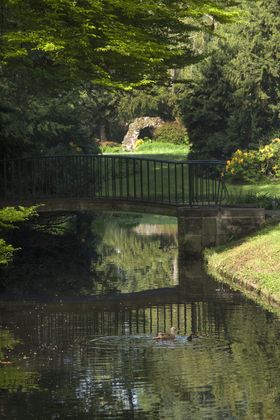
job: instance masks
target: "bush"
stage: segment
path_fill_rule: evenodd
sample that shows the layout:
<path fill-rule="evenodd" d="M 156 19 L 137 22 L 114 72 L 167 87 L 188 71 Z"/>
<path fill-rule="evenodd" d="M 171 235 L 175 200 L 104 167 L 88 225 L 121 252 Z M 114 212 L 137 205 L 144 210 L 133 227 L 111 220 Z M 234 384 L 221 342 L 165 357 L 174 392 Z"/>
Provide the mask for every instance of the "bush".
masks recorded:
<path fill-rule="evenodd" d="M 102 153 L 119 153 L 123 151 L 123 148 L 121 144 L 111 141 L 104 141 L 99 143 L 100 148 Z"/>
<path fill-rule="evenodd" d="M 262 146 L 257 150 L 246 151 L 236 150 L 231 159 L 227 161 L 226 169 L 227 177 L 232 179 L 234 181 L 239 181 L 252 182 L 260 181 L 266 178 L 275 179 L 280 178 L 280 138 L 274 138 L 269 145 Z"/>
<path fill-rule="evenodd" d="M 169 143 L 176 144 L 188 144 L 189 140 L 186 128 L 182 125 L 176 122 L 166 122 L 165 124 L 161 126 L 156 128 L 154 134 L 154 138 L 159 142 Z"/>
<path fill-rule="evenodd" d="M 137 141 L 135 143 L 135 149 L 137 149 L 146 142 L 151 140 L 146 138 L 145 138 L 143 139 L 137 139 Z"/>

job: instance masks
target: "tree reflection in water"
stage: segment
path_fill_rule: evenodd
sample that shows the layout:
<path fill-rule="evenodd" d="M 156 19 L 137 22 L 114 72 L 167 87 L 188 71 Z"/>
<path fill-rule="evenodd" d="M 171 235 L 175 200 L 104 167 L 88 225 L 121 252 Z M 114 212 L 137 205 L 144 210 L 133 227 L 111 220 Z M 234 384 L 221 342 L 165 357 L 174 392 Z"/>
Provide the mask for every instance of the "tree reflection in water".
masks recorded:
<path fill-rule="evenodd" d="M 23 362 L 26 372 L 39 372 L 39 388 L 25 391 L 13 389 L 0 398 L 1 405 L 0 412 L 3 417 L 23 420 L 32 418 L 74 418 L 85 419 L 100 418 L 177 419 L 221 418 L 238 419 L 267 419 L 280 418 L 280 344 L 278 317 L 267 312 L 228 288 L 208 278 L 199 262 L 178 260 L 177 279 L 174 284 L 174 256 L 176 257 L 176 240 L 170 235 L 161 239 L 152 227 L 149 233 L 139 227 L 139 218 L 134 222 L 127 218 L 125 227 L 121 219 L 95 219 L 95 229 L 99 223 L 99 237 L 94 236 L 98 248 L 88 260 L 92 266 L 89 270 L 92 290 L 107 292 L 115 288 L 118 293 L 81 298 L 69 298 L 53 300 L 0 301 L 0 322 L 23 343 L 13 349 L 14 361 L 24 354 L 29 357 Z M 179 327 L 181 336 L 171 343 L 157 343 L 151 338 L 160 330 L 168 330 L 172 324 Z M 188 343 L 184 334 L 192 330 L 197 331 L 203 338 Z M 104 252 L 103 262 L 99 255 Z"/>

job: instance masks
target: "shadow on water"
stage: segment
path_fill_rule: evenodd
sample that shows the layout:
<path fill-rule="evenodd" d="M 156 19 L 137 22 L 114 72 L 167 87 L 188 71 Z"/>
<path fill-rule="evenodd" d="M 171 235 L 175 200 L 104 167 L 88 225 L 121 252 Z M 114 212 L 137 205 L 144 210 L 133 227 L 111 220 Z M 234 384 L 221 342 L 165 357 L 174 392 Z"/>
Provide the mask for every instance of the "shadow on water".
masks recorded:
<path fill-rule="evenodd" d="M 42 290 L 33 283 L 41 278 L 27 270 L 27 260 L 23 271 L 17 271 L 15 266 L 6 276 L 12 281 L 12 273 L 19 275 L 10 291 L 22 292 L 20 281 L 26 286 L 33 284 L 32 292 L 39 292 L 41 297 L 24 295 L 20 300 L 10 293 L 2 296 L 0 303 L 0 360 L 11 360 L 14 364 L 0 367 L 0 418 L 27 420 L 31 418 L 46 419 L 72 418 L 87 419 L 98 418 L 125 419 L 200 419 L 204 418 L 255 419 L 280 418 L 280 350 L 279 320 L 229 288 L 208 278 L 199 261 L 178 260 L 176 232 L 176 223 L 154 219 L 150 224 L 140 218 L 101 216 L 84 224 L 75 218 L 64 222 L 64 235 L 55 233 L 61 248 L 69 243 L 73 252 L 63 252 L 64 261 L 59 257 L 48 279 L 47 270 L 42 268 L 45 277 Z M 172 325 L 181 329 L 176 339 L 169 342 L 158 342 L 152 339 L 161 330 L 168 331 Z M 189 342 L 185 336 L 195 330 L 202 338 Z M 34 242 L 31 238 L 33 265 L 37 265 Z M 52 253 L 56 256 L 55 242 L 52 238 Z M 62 289 L 62 282 L 68 277 L 67 288 Z M 15 378 L 15 371 L 21 372 L 21 377 Z M 74 250 L 77 245 L 81 247 L 76 253 L 76 260 Z M 43 264 L 42 250 L 38 261 Z M 52 261 L 47 253 L 48 264 Z"/>

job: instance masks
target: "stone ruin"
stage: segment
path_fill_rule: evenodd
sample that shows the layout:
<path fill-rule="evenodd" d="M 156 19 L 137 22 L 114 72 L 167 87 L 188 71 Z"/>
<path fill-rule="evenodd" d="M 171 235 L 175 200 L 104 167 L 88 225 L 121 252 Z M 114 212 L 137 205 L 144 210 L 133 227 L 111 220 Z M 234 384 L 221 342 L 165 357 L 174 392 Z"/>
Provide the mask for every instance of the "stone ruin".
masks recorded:
<path fill-rule="evenodd" d="M 161 118 L 157 117 L 139 117 L 141 118 L 136 118 L 129 126 L 128 130 L 122 142 L 122 144 L 127 150 L 132 151 L 135 149 L 135 144 L 141 131 L 142 130 L 149 127 L 154 128 L 158 127 L 164 124 L 164 122 Z"/>

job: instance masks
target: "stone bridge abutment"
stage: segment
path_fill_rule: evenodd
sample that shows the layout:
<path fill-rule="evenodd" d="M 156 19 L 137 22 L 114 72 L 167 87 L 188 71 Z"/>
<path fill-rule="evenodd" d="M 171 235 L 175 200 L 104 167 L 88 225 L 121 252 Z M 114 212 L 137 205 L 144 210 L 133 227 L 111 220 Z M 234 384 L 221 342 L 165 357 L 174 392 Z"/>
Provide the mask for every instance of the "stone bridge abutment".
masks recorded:
<path fill-rule="evenodd" d="M 200 255 L 205 248 L 226 244 L 232 240 L 241 238 L 263 227 L 266 223 L 266 217 L 265 210 L 260 208 L 179 208 L 177 216 L 178 218 L 178 233 L 179 255 Z"/>

